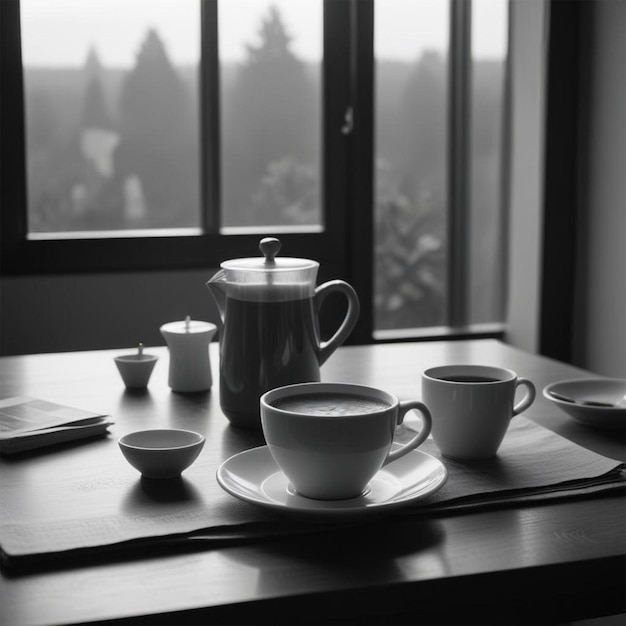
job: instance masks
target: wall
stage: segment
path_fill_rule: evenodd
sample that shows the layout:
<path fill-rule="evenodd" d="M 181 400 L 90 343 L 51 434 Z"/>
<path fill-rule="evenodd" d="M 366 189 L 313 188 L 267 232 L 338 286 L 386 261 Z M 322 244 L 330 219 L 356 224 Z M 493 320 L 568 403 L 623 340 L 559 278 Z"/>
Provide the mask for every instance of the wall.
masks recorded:
<path fill-rule="evenodd" d="M 132 347 L 141 342 L 145 345 L 165 345 L 158 328 L 165 322 L 184 319 L 188 315 L 195 319 L 217 322 L 218 314 L 211 295 L 205 285 L 213 270 L 197 270 L 184 272 L 169 272 L 30 277 L 3 277 L 0 283 L 0 354 L 10 354 Z"/>
<path fill-rule="evenodd" d="M 626 141 L 625 121 L 626 101 L 626 54 L 624 32 L 626 21 L 626 3 L 621 0 L 591 0 L 585 4 L 586 18 L 582 24 L 581 55 L 586 62 L 580 83 L 581 105 L 579 171 L 578 187 L 580 192 L 573 341 L 573 363 L 600 375 L 626 378 Z M 513 0 L 511 7 L 514 22 L 512 35 L 512 88 L 511 229 L 507 342 L 530 351 L 538 351 L 541 251 L 541 221 L 545 87 L 546 34 L 549 21 L 548 5 L 540 1 Z"/>
<path fill-rule="evenodd" d="M 624 33 L 626 22 L 626 4 L 621 0 L 603 0 L 592 4 L 588 22 L 589 29 L 584 35 L 582 52 L 589 61 L 588 74 L 582 82 L 581 98 L 586 105 L 581 123 L 585 153 L 581 155 L 583 166 L 581 173 L 584 192 L 581 198 L 579 231 L 582 236 L 580 240 L 575 329 L 575 363 L 602 375 L 626 378 L 626 80 L 626 47 Z"/>
<path fill-rule="evenodd" d="M 510 211 L 507 322 L 506 342 L 531 352 L 538 352 L 539 327 L 542 221 L 544 150 L 546 57 L 547 53 L 546 39 L 548 14 L 546 1 L 513 0 L 510 5 L 512 28 L 510 35 L 511 65 L 511 129 L 510 133 L 511 149 L 509 201 Z"/>

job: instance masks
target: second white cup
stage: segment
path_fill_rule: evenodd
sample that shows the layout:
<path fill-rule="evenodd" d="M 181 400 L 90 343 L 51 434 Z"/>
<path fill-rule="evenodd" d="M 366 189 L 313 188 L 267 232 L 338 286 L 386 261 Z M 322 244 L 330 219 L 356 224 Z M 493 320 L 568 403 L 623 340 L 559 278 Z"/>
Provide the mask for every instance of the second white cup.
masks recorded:
<path fill-rule="evenodd" d="M 444 456 L 464 460 L 481 460 L 495 456 L 509 426 L 512 417 L 524 411 L 533 403 L 536 393 L 533 383 L 525 378 L 519 378 L 513 370 L 497 367 L 459 364 L 434 367 L 426 370 L 422 376 L 422 398 L 431 411 L 433 421 L 432 437 Z M 526 394 L 519 402 L 515 403 L 516 389 L 521 386 L 526 387 Z"/>
<path fill-rule="evenodd" d="M 353 498 L 362 494 L 368 483 L 383 466 L 415 449 L 428 437 L 431 427 L 430 413 L 423 403 L 416 401 L 399 401 L 394 395 L 376 388 L 346 383 L 326 383 L 315 382 L 285 386 L 266 392 L 260 399 L 261 421 L 264 435 L 272 456 L 299 495 L 315 499 L 332 500 Z M 421 415 L 423 429 L 401 447 L 391 450 L 397 426 L 402 423 L 405 415 L 410 409 L 417 409 Z"/>

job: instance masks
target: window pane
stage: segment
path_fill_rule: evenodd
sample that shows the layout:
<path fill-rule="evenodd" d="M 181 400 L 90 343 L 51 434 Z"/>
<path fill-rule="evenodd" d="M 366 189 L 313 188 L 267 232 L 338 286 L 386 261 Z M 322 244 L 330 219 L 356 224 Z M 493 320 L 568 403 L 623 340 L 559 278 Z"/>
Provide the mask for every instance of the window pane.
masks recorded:
<path fill-rule="evenodd" d="M 503 190 L 504 170 L 503 117 L 507 43 L 507 3 L 500 0 L 472 0 L 472 67 L 471 174 L 470 240 L 469 244 L 470 282 L 468 293 L 469 323 L 482 323 L 499 322 L 504 319 L 504 278 L 506 246 L 505 217 Z"/>
<path fill-rule="evenodd" d="M 447 59 L 449 22 L 448 3 L 437 0 L 378 0 L 375 4 L 376 143 L 375 270 L 374 283 L 375 299 L 374 330 L 412 328 L 443 325 L 446 302 L 446 265 Z"/>
<path fill-rule="evenodd" d="M 219 4 L 219 31 L 222 137 L 222 217 L 222 227 L 260 227 L 269 225 L 318 227 L 322 225 L 320 162 L 321 114 L 322 0 L 227 0 Z"/>
<path fill-rule="evenodd" d="M 28 222 L 30 234 L 70 231 L 95 231 L 200 227 L 200 223 L 197 91 L 197 72 L 199 56 L 199 3 L 195 0 L 21 0 L 21 16 L 26 115 L 28 199 Z"/>

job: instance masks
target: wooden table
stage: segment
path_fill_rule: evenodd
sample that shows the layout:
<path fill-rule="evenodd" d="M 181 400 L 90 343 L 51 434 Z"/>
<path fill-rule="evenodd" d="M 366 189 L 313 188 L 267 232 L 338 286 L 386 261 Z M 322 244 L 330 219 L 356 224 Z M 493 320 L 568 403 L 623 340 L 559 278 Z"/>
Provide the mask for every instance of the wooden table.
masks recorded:
<path fill-rule="evenodd" d="M 115 621 L 122 623 L 459 623 L 552 623 L 625 612 L 626 544 L 624 497 L 614 496 L 435 517 L 382 520 L 360 532 L 301 537 L 138 559 L 124 559 L 13 577 L 3 574 L 0 595 L 1 623 L 9 625 Z M 137 429 L 160 426 L 183 427 L 201 431 L 223 460 L 242 449 L 263 444 L 259 435 L 232 428 L 220 411 L 217 384 L 209 394 L 173 394 L 167 385 L 167 353 L 163 347 L 148 350 L 161 355 L 146 395 L 126 393 L 111 358 L 121 351 L 101 351 L 0 358 L 0 396 L 28 395 L 72 406 L 109 413 L 116 421 L 110 437 L 20 459 L 0 461 L 1 482 L 32 481 L 51 473 L 64 476 L 110 457 L 116 472 L 132 472 L 117 450 L 116 437 Z M 458 361 L 506 366 L 535 381 L 538 390 L 551 381 L 587 375 L 582 370 L 517 350 L 494 340 L 463 341 L 389 344 L 340 348 L 322 369 L 323 380 L 350 381 L 382 387 L 402 398 L 420 396 L 420 373 L 429 366 Z M 569 419 L 540 395 L 524 415 L 567 438 L 614 459 L 625 460 L 624 434 L 591 430 Z M 218 371 L 217 345 L 210 346 L 215 379 Z"/>

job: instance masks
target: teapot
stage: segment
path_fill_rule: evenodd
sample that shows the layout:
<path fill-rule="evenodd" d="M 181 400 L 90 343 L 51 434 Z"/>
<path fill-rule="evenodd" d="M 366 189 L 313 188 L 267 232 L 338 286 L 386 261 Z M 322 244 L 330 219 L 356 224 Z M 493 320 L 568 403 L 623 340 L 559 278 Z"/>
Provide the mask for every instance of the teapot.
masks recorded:
<path fill-rule="evenodd" d="M 315 287 L 319 263 L 314 260 L 284 257 L 276 258 L 282 243 L 276 238 L 267 237 L 261 240 L 259 246 L 263 256 L 223 261 L 220 269 L 206 284 L 215 300 L 223 323 L 220 335 L 220 356 L 219 377 L 220 403 L 222 410 L 233 426 L 261 430 L 259 401 L 262 394 L 273 388 L 296 383 L 320 381 L 320 367 L 346 339 L 355 326 L 359 313 L 359 299 L 353 287 L 343 280 L 332 280 Z M 343 320 L 332 336 L 326 341 L 321 341 L 318 314 L 325 297 L 334 292 L 341 292 L 348 299 L 348 307 Z"/>

